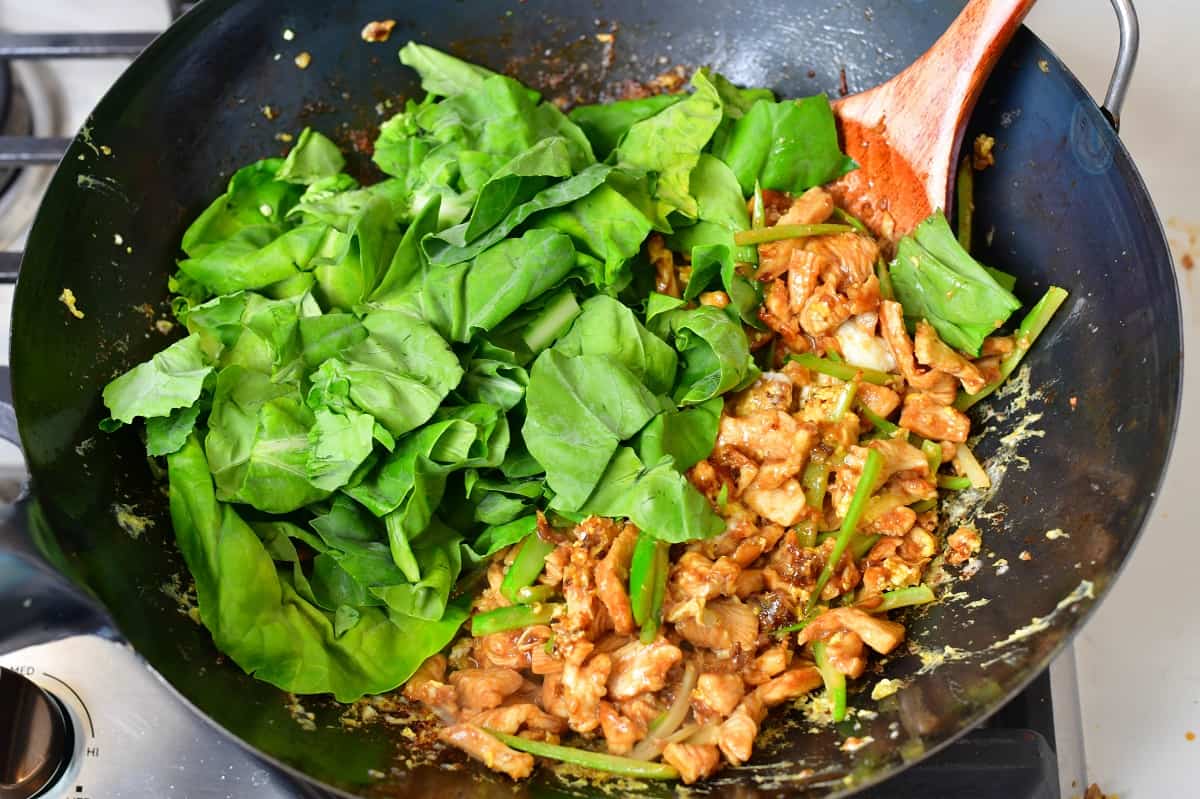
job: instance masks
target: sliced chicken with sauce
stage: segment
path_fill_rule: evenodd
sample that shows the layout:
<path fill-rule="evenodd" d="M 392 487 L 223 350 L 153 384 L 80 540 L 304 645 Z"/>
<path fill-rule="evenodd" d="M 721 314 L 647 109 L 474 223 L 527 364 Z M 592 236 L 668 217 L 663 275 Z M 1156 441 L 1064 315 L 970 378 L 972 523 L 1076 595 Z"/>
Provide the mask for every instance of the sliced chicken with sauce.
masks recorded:
<path fill-rule="evenodd" d="M 460 749 L 472 757 L 482 762 L 490 769 L 506 774 L 514 780 L 528 777 L 532 772 L 534 761 L 531 755 L 513 750 L 493 736 L 474 724 L 456 724 L 442 729 L 438 732 L 439 739 L 445 743 Z"/>

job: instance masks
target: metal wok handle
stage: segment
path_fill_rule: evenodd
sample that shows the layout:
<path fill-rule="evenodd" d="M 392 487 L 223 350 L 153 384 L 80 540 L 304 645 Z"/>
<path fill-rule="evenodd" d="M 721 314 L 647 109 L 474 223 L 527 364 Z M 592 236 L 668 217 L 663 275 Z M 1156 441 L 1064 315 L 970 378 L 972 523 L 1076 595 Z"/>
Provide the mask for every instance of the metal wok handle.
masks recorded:
<path fill-rule="evenodd" d="M 1101 110 L 1109 120 L 1115 130 L 1119 130 L 1121 111 L 1136 63 L 1139 46 L 1140 34 L 1139 24 L 1133 0 L 1110 0 L 1117 16 L 1120 36 L 1117 58 Z"/>
<path fill-rule="evenodd" d="M 53 565 L 56 546 L 46 531 L 39 532 L 38 518 L 33 501 L 26 493 L 13 504 L 0 506 L 0 653 L 6 652 L 79 634 L 96 634 L 112 638 L 116 637 L 111 620 L 95 599 L 89 595 Z M 0 438 L 21 447 L 14 409 L 10 402 L 0 401 Z"/>

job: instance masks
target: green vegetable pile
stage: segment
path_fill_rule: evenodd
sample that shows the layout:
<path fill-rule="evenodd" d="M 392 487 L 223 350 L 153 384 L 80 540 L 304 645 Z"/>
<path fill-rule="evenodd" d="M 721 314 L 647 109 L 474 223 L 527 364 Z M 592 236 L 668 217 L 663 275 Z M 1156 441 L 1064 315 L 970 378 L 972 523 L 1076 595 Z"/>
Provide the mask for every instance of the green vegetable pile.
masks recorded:
<path fill-rule="evenodd" d="M 385 179 L 364 187 L 346 173 L 339 148 L 319 133 L 305 129 L 286 159 L 269 158 L 244 167 L 184 234 L 178 271 L 170 280 L 175 312 L 189 334 L 105 387 L 108 431 L 144 418 L 147 452 L 167 459 L 174 532 L 197 586 L 200 613 L 217 646 L 247 671 L 290 692 L 331 694 L 343 701 L 393 689 L 452 639 L 469 614 L 470 578 L 492 554 L 532 536 L 539 511 L 563 525 L 594 515 L 631 519 L 642 532 L 638 560 L 647 588 L 634 599 L 643 631 L 656 625 L 668 544 L 716 536 L 725 524 L 682 473 L 712 451 L 724 396 L 758 378 L 743 324 L 758 324 L 759 284 L 734 267 L 756 261 L 755 250 L 734 240 L 751 227 L 745 199 L 763 188 L 796 193 L 836 178 L 855 166 L 840 151 L 827 98 L 777 102 L 768 90 L 740 90 L 716 73 L 697 71 L 689 93 L 576 108 L 569 116 L 514 80 L 410 42 L 400 53 L 429 94 L 383 124 L 373 156 Z M 897 293 L 914 313 L 928 317 L 954 345 L 976 352 L 982 330 L 1017 305 L 989 276 L 941 248 L 943 235 L 936 227 L 894 272 Z M 642 245 L 654 230 L 692 258 L 693 272 L 683 300 L 657 294 Z M 965 318 L 941 307 L 946 286 L 966 287 L 984 315 Z M 688 302 L 710 287 L 725 289 L 732 302 L 722 309 Z M 514 577 L 509 597 L 539 599 L 536 588 Z M 489 631 L 508 628 L 514 619 L 478 617 L 475 625 Z M 544 553 L 532 544 L 526 554 L 535 578 Z"/>

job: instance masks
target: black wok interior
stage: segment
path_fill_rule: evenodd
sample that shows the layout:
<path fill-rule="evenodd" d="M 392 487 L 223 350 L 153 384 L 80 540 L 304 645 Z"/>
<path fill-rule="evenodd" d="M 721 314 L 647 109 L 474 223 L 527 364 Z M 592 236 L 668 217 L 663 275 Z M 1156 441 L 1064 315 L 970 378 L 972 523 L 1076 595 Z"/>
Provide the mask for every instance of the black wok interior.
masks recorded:
<path fill-rule="evenodd" d="M 895 73 L 931 44 L 963 4 L 930 0 L 839 2 L 807 0 L 598 0 L 589 3 L 347 0 L 208 0 L 178 23 L 142 56 L 104 99 L 58 171 L 31 235 L 15 300 L 12 353 L 14 394 L 26 456 L 34 478 L 36 522 L 61 545 L 66 568 L 106 605 L 120 632 L 198 710 L 262 753 L 332 787 L 363 796 L 471 794 L 573 796 L 634 789 L 569 781 L 546 769 L 519 787 L 465 763 L 460 771 L 406 766 L 395 758 L 405 741 L 385 724 L 349 731 L 338 724 L 339 707 L 318 696 L 303 701 L 318 723 L 312 732 L 295 725 L 282 694 L 218 658 L 208 636 L 164 589 L 182 574 L 162 493 L 134 428 L 110 436 L 98 432 L 103 384 L 168 343 L 153 321 L 168 317 L 166 281 L 184 228 L 241 164 L 286 150 L 275 135 L 312 125 L 346 146 L 373 134 L 393 101 L 416 93 L 415 78 L 395 58 L 398 47 L 413 38 L 513 73 L 549 95 L 592 99 L 618 79 L 650 77 L 673 65 L 712 65 L 739 83 L 770 86 L 782 95 L 836 94 L 843 77 L 850 91 L 869 87 Z M 1018 295 L 1032 303 L 1051 282 L 1069 288 L 1072 296 L 1028 360 L 1036 393 L 1024 409 L 995 417 L 978 453 L 985 457 L 1022 421 L 1044 434 L 1025 441 L 980 524 L 988 556 L 977 576 L 954 587 L 967 595 L 909 618 L 909 635 L 925 653 L 951 651 L 941 666 L 914 654 L 892 656 L 882 672 L 908 684 L 890 700 L 850 699 L 880 714 L 814 733 L 796 714 L 779 713 L 752 762 L 693 790 L 720 796 L 824 796 L 880 780 L 977 723 L 1041 670 L 1110 586 L 1146 518 L 1167 459 L 1178 409 L 1181 361 L 1178 298 L 1168 251 L 1149 198 L 1127 154 L 1095 105 L 1057 58 L 1024 28 L 1005 54 L 974 115 L 971 128 L 997 136 L 997 166 L 977 175 L 977 257 L 1019 276 Z M 366 21 L 391 17 L 399 22 L 388 44 L 365 44 L 358 34 Z M 151 519 L 154 525 L 135 538 L 117 523 L 120 508 Z M 57 299 L 70 287 L 86 317 L 76 320 Z M 851 754 L 837 748 L 846 734 L 874 740 Z M 994 646 L 1037 617 L 1047 620 L 1008 645 Z M 616 32 L 612 66 L 595 33 Z M 1053 611 L 1088 580 L 1092 595 Z M 292 63 L 302 49 L 313 56 L 306 71 Z M 646 793 L 666 796 L 672 786 L 652 784 Z M 365 175 L 370 161 L 360 154 L 351 161 Z M 1050 541 L 1044 534 L 1055 527 L 1071 536 Z"/>

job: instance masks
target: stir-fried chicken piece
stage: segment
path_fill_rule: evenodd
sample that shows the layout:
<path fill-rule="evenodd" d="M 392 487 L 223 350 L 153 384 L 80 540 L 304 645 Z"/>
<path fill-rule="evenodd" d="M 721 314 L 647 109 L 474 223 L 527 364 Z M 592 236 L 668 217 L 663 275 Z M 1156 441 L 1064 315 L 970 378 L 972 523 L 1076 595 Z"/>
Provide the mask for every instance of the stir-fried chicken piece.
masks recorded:
<path fill-rule="evenodd" d="M 753 485 L 745 491 L 742 498 L 746 505 L 770 521 L 786 527 L 794 526 L 804 516 L 807 507 L 802 487 L 796 479 L 788 479 L 774 489 L 765 489 Z"/>
<path fill-rule="evenodd" d="M 726 556 L 713 561 L 698 552 L 690 551 L 684 553 L 671 568 L 668 585 L 668 598 L 665 616 L 668 621 L 675 622 L 688 617 L 697 618 L 710 598 L 732 595 L 735 591 L 737 578 L 741 568 Z"/>
<path fill-rule="evenodd" d="M 629 597 L 625 589 L 631 557 L 637 538 L 637 529 L 631 525 L 626 525 L 610 546 L 609 551 L 597 566 L 595 573 L 597 596 L 606 609 L 615 631 L 620 634 L 629 634 L 634 627 Z"/>
<path fill-rule="evenodd" d="M 492 634 L 476 639 L 473 654 L 478 665 L 482 667 L 499 667 L 518 670 L 529 665 L 529 650 L 519 644 L 520 637 L 527 634 L 526 630 L 512 630 Z M 549 628 L 545 628 L 548 638 Z"/>
<path fill-rule="evenodd" d="M 899 407 L 901 402 L 899 394 L 891 388 L 863 382 L 859 384 L 857 391 L 857 399 L 876 414 L 886 419 Z"/>
<path fill-rule="evenodd" d="M 572 546 L 568 544 L 562 544 L 557 547 L 546 557 L 544 569 L 539 579 L 539 583 L 555 586 L 561 584 L 566 566 L 570 560 Z"/>
<path fill-rule="evenodd" d="M 595 562 L 587 550 L 579 546 L 571 547 L 570 559 L 563 572 L 563 592 L 566 602 L 566 610 L 559 622 L 558 626 L 562 631 L 579 633 L 589 629 L 595 620 L 598 610 L 593 578 L 594 574 Z"/>
<path fill-rule="evenodd" d="M 735 448 L 760 462 L 794 459 L 793 449 L 798 445 L 802 446 L 811 434 L 811 430 L 802 426 L 788 413 L 778 410 L 762 410 L 743 416 L 722 416 L 716 445 L 718 449 Z M 800 460 L 801 466 L 806 451 L 801 453 Z"/>
<path fill-rule="evenodd" d="M 886 536 L 902 536 L 915 526 L 917 513 L 907 506 L 900 506 L 891 509 L 866 524 L 863 528 L 868 534 L 878 534 Z"/>
<path fill-rule="evenodd" d="M 669 743 L 664 749 L 662 756 L 664 761 L 676 768 L 685 784 L 692 784 L 712 774 L 720 763 L 720 754 L 717 746 L 712 744 Z"/>
<path fill-rule="evenodd" d="M 925 438 L 963 443 L 967 440 L 970 424 L 968 416 L 949 405 L 940 404 L 933 395 L 923 392 L 915 392 L 905 396 L 900 421 L 901 426 Z"/>
<path fill-rule="evenodd" d="M 954 377 L 938 370 L 920 370 L 916 367 L 914 346 L 905 328 L 902 305 L 893 301 L 882 301 L 880 305 L 879 313 L 881 332 L 902 374 L 910 385 L 918 391 L 927 392 L 941 404 L 948 405 L 953 401 L 958 390 Z"/>
<path fill-rule="evenodd" d="M 834 282 L 839 289 L 844 290 L 852 286 L 857 286 L 867 282 L 873 274 L 876 260 L 878 256 L 878 247 L 872 239 L 854 232 L 813 237 L 805 241 L 805 249 L 816 254 L 831 267 L 822 277 Z"/>
<path fill-rule="evenodd" d="M 1005 356 L 1011 353 L 1015 348 L 1015 341 L 1013 336 L 992 336 L 984 339 L 980 353 L 980 357 L 995 356 Z"/>
<path fill-rule="evenodd" d="M 739 574 L 735 588 L 734 595 L 739 598 L 744 599 L 752 595 L 760 593 L 765 589 L 765 578 L 761 569 L 750 569 L 744 570 Z"/>
<path fill-rule="evenodd" d="M 664 707 L 653 694 L 643 694 L 630 699 L 612 703 L 622 715 L 644 728 L 648 726 L 663 713 Z"/>
<path fill-rule="evenodd" d="M 826 642 L 826 653 L 831 666 L 837 671 L 853 679 L 859 678 L 866 667 L 866 654 L 862 638 L 855 633 L 847 630 L 840 630 L 831 634 Z"/>
<path fill-rule="evenodd" d="M 804 305 L 798 318 L 801 329 L 811 336 L 817 337 L 834 331 L 854 313 L 851 303 L 848 299 L 837 292 L 835 284 L 831 282 L 823 282 L 814 292 Z"/>
<path fill-rule="evenodd" d="M 879 483 L 885 482 L 893 475 L 900 472 L 911 472 L 923 476 L 929 474 L 929 462 L 924 453 L 904 439 L 877 439 L 869 442 L 867 448 L 876 450 L 882 459 Z M 866 450 L 856 447 L 851 450 L 857 456 L 866 457 Z"/>
<path fill-rule="evenodd" d="M 701 722 L 722 719 L 732 713 L 743 698 L 745 692 L 742 676 L 734 674 L 705 672 L 700 675 L 691 695 L 691 701 L 694 713 Z"/>
<path fill-rule="evenodd" d="M 914 562 L 906 559 L 900 552 L 904 538 L 887 536 L 879 540 L 870 551 L 865 559 L 862 582 L 862 593 L 864 597 L 880 594 L 887 590 L 914 584 L 920 581 L 920 576 L 927 561 L 921 558 Z"/>
<path fill-rule="evenodd" d="M 497 707 L 481 712 L 470 719 L 470 723 L 482 728 L 515 735 L 522 727 L 528 729 L 551 733 L 556 735 L 563 733 L 567 728 L 562 719 L 547 713 L 533 703 L 524 702 Z"/>
<path fill-rule="evenodd" d="M 821 273 L 825 267 L 824 261 L 816 254 L 804 249 L 795 249 L 792 254 L 789 262 L 787 279 L 788 309 L 792 314 L 797 314 L 802 310 L 817 288 Z"/>
<path fill-rule="evenodd" d="M 765 552 L 773 548 L 778 540 L 784 535 L 784 528 L 778 525 L 769 523 L 761 525 L 755 524 L 753 515 L 727 517 L 727 527 L 723 533 L 711 539 L 699 542 L 692 546 L 707 557 L 716 558 L 727 556 L 740 567 L 746 568 Z"/>
<path fill-rule="evenodd" d="M 763 221 L 766 226 L 772 226 L 778 223 L 780 218 L 792 205 L 793 199 L 788 193 L 770 189 L 762 189 L 761 194 L 763 201 Z M 747 212 L 752 218 L 755 213 L 755 198 L 752 194 L 747 203 Z"/>
<path fill-rule="evenodd" d="M 791 663 L 792 652 L 787 642 L 783 641 L 765 650 L 751 662 L 750 666 L 742 675 L 746 683 L 753 686 L 761 685 L 785 671 Z"/>
<path fill-rule="evenodd" d="M 493 736 L 474 724 L 458 724 L 440 729 L 438 735 L 441 741 L 460 749 L 472 757 L 482 762 L 490 769 L 502 772 L 514 779 L 527 778 L 532 771 L 534 761 L 531 755 L 513 750 Z"/>
<path fill-rule="evenodd" d="M 948 536 L 946 549 L 947 549 L 946 561 L 954 565 L 958 565 L 964 563 L 980 551 L 981 543 L 981 536 L 976 528 L 964 526 L 960 527 Z"/>
<path fill-rule="evenodd" d="M 817 224 L 826 220 L 833 212 L 833 197 L 821 187 L 813 187 L 794 200 L 790 208 L 781 216 L 776 224 L 780 225 L 799 224 Z M 769 279 L 783 273 L 788 267 L 793 251 L 803 246 L 803 239 L 784 239 L 759 245 L 759 279 Z"/>
<path fill-rule="evenodd" d="M 457 693 L 454 687 L 445 682 L 447 659 L 445 655 L 435 654 L 424 661 L 405 684 L 402 694 L 405 698 L 422 703 L 443 718 L 452 718 L 457 715 L 458 709 Z"/>
<path fill-rule="evenodd" d="M 628 754 L 636 743 L 647 734 L 647 723 L 623 716 L 610 702 L 602 701 L 599 704 L 599 721 L 609 752 L 618 755 Z"/>
<path fill-rule="evenodd" d="M 987 384 L 974 364 L 942 342 L 932 325 L 923 320 L 918 322 L 915 343 L 915 354 L 918 362 L 929 367 L 958 377 L 967 393 L 977 393 Z"/>
<path fill-rule="evenodd" d="M 724 652 L 731 652 L 736 646 L 745 651 L 753 651 L 758 637 L 758 617 L 754 608 L 736 599 L 721 599 L 707 604 L 699 618 L 691 617 L 680 619 L 675 625 L 676 632 L 694 646 Z"/>
<path fill-rule="evenodd" d="M 635 640 L 613 653 L 612 658 L 612 669 L 607 684 L 609 696 L 616 700 L 628 699 L 643 693 L 659 691 L 665 686 L 667 674 L 673 666 L 682 659 L 683 653 L 679 648 L 661 637 L 647 645 Z"/>
<path fill-rule="evenodd" d="M 904 628 L 901 624 L 874 616 L 856 608 L 848 607 L 837 607 L 829 610 L 819 616 L 798 633 L 798 641 L 802 644 L 815 640 L 825 640 L 840 630 L 847 630 L 855 633 L 877 653 L 886 654 L 893 650 L 904 638 Z"/>
<path fill-rule="evenodd" d="M 498 706 L 509 696 L 517 692 L 523 686 L 523 678 L 518 671 L 507 668 L 482 668 L 478 669 L 463 669 L 450 673 L 449 681 L 457 689 L 459 702 L 465 709 L 485 710 Z"/>
<path fill-rule="evenodd" d="M 583 665 L 567 662 L 562 673 L 562 691 L 570 727 L 577 732 L 585 733 L 594 730 L 599 724 L 599 701 L 605 695 L 607 682 L 612 668 L 612 659 L 608 654 L 600 653 L 593 656 Z"/>
<path fill-rule="evenodd" d="M 661 234 L 653 233 L 647 240 L 647 251 L 649 259 L 655 270 L 655 292 L 678 298 L 681 294 L 678 278 L 676 273 L 673 253 L 667 248 Z"/>
<path fill-rule="evenodd" d="M 763 302 L 758 311 L 759 319 L 771 330 L 778 334 L 787 349 L 796 352 L 805 352 L 809 347 L 808 342 L 801 333 L 797 318 L 793 316 L 790 310 L 790 300 L 788 284 L 782 279 L 775 279 L 768 282 L 764 288 Z"/>
<path fill-rule="evenodd" d="M 814 666 L 808 665 L 791 669 L 759 686 L 755 690 L 755 695 L 765 706 L 770 707 L 777 705 L 785 701 L 804 695 L 821 685 L 823 681 L 819 672 Z"/>
<path fill-rule="evenodd" d="M 735 416 L 748 416 L 760 411 L 780 411 L 787 412 L 791 410 L 793 395 L 793 386 L 791 380 L 784 374 L 777 372 L 764 372 L 751 386 L 736 394 L 729 400 Z"/>
<path fill-rule="evenodd" d="M 752 692 L 741 702 L 730 717 L 723 722 L 718 730 L 718 746 L 729 762 L 738 766 L 750 759 L 759 726 L 766 714 L 766 707 L 758 696 Z"/>

